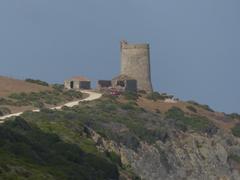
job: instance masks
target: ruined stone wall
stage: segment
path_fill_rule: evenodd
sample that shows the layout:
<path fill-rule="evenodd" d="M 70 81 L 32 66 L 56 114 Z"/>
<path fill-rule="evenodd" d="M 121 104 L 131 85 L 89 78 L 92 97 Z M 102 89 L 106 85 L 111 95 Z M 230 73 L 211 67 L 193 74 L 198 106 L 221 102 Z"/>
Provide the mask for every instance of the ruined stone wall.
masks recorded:
<path fill-rule="evenodd" d="M 67 89 L 76 89 L 74 90 L 83 89 L 91 89 L 91 82 L 87 81 L 70 80 L 65 80 L 67 81 L 64 81 L 64 87 Z M 71 83 L 73 83 L 73 87 L 71 87 Z"/>
<path fill-rule="evenodd" d="M 153 90 L 151 80 L 150 59 L 150 55 L 149 44 L 128 44 L 125 42 L 121 42 L 121 74 L 123 74 L 131 77 L 137 80 L 138 90 L 144 90 L 147 92 L 152 92 Z"/>
<path fill-rule="evenodd" d="M 88 81 L 82 81 L 80 82 L 79 83 L 79 84 L 78 88 L 83 89 L 91 89 L 91 83 Z"/>
<path fill-rule="evenodd" d="M 64 87 L 67 89 L 71 89 L 71 81 L 66 80 L 65 82 L 64 80 Z"/>

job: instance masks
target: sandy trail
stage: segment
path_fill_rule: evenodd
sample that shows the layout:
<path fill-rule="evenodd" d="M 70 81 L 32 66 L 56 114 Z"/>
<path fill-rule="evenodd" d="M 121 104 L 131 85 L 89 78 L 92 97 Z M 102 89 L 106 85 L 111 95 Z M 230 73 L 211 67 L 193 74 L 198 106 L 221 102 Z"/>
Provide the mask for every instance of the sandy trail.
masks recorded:
<path fill-rule="evenodd" d="M 69 102 L 63 105 L 51 108 L 49 109 L 56 110 L 61 110 L 64 106 L 68 107 L 72 107 L 78 105 L 80 102 L 93 101 L 102 97 L 102 94 L 90 91 L 84 90 L 86 91 L 82 91 L 80 92 L 90 95 L 84 99 L 79 100 L 71 102 Z M 18 112 L 20 113 L 16 113 L 7 115 L 0 117 L 0 123 L 2 123 L 7 119 L 11 117 L 16 117 L 21 115 L 25 112 Z M 38 109 L 34 110 L 31 112 L 40 112 L 40 110 Z"/>

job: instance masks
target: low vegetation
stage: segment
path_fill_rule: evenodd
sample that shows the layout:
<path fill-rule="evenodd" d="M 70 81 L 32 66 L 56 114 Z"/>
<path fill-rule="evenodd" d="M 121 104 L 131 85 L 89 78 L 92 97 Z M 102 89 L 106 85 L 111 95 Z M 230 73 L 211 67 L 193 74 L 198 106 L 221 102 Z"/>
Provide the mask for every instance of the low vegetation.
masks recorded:
<path fill-rule="evenodd" d="M 233 161 L 239 164 L 240 164 L 240 156 L 239 156 L 235 154 L 230 154 L 228 157 L 228 161 Z"/>
<path fill-rule="evenodd" d="M 0 104 L 1 106 L 6 105 L 13 105 L 14 103 L 12 100 L 4 98 L 0 98 Z"/>
<path fill-rule="evenodd" d="M 30 79 L 26 79 L 25 81 L 27 82 L 36 84 L 44 86 L 48 86 L 50 85 L 46 82 L 40 80 Z"/>
<path fill-rule="evenodd" d="M 105 151 L 106 155 L 109 159 L 120 167 L 124 166 L 123 165 L 121 159 L 121 157 L 114 152 L 112 150 L 111 152 L 107 151 L 106 152 Z"/>
<path fill-rule="evenodd" d="M 123 95 L 125 99 L 129 100 L 133 100 L 133 101 L 137 100 L 139 96 L 138 93 L 127 91 L 128 92 L 124 92 Z"/>
<path fill-rule="evenodd" d="M 240 114 L 236 113 L 231 113 L 233 114 L 227 114 L 227 118 L 228 117 L 232 119 L 236 119 L 240 120 Z"/>
<path fill-rule="evenodd" d="M 178 133 L 186 132 L 205 133 L 209 135 L 216 133 L 217 129 L 209 119 L 200 116 L 187 114 L 182 110 L 176 107 L 171 108 L 166 114 L 161 113 L 159 108 L 154 112 L 150 112 L 138 106 L 135 100 L 139 97 L 135 94 L 127 94 L 123 95 L 128 101 L 123 103 L 115 97 L 105 95 L 103 98 L 95 101 L 82 103 L 72 108 L 64 107 L 62 111 L 50 110 L 43 107 L 40 112 L 26 112 L 20 117 L 7 122 L 0 126 L 0 176 L 6 179 L 43 179 L 42 177 L 49 179 L 109 179 L 117 180 L 121 174 L 126 172 L 130 179 L 140 179 L 121 163 L 121 156 L 110 150 L 100 152 L 98 147 L 102 145 L 102 139 L 96 142 L 92 138 L 92 131 L 97 133 L 106 140 L 112 140 L 117 144 L 128 148 L 137 151 L 142 142 L 150 144 L 157 145 L 156 142 L 166 143 Z M 52 94 L 36 95 L 17 94 L 7 99 L 1 101 L 5 103 L 9 101 L 18 102 L 41 102 L 45 104 L 47 99 L 51 99 Z M 54 88 L 55 98 L 59 94 L 65 98 L 73 98 L 79 95 L 72 91 L 64 92 L 61 86 L 57 85 Z M 167 152 L 158 148 L 161 158 L 160 160 L 166 167 L 169 172 L 171 167 L 168 161 Z M 187 108 L 191 111 L 196 111 L 192 108 Z M 47 96 L 46 100 L 43 96 Z"/>
<path fill-rule="evenodd" d="M 55 89 L 51 91 L 33 92 L 29 93 L 14 93 L 8 96 L 8 98 L 1 98 L 0 101 L 0 105 L 16 106 L 20 107 L 21 106 L 33 106 L 39 108 L 44 108 L 45 105 L 56 105 L 64 102 L 71 101 L 75 99 L 79 99 L 82 98 L 82 94 L 81 92 L 73 91 L 74 90 L 66 91 L 61 91 L 57 89 Z"/>
<path fill-rule="evenodd" d="M 152 101 L 162 100 L 171 99 L 175 96 L 169 95 L 168 95 L 165 93 L 161 94 L 158 92 L 155 92 L 151 93 L 147 95 L 147 99 L 154 100 Z"/>
<path fill-rule="evenodd" d="M 188 103 L 196 106 L 201 108 L 210 112 L 214 112 L 213 108 L 212 110 L 208 105 L 203 105 L 198 103 L 194 101 L 188 101 Z"/>
<path fill-rule="evenodd" d="M 117 101 L 109 99 L 103 99 L 90 103 L 82 104 L 78 107 L 70 108 L 65 107 L 63 112 L 58 112 L 45 110 L 40 113 L 30 113 L 32 112 L 25 113 L 24 117 L 28 120 L 39 123 L 45 130 L 52 130 L 58 128 L 59 126 L 68 127 L 73 127 L 77 128 L 78 123 L 83 124 L 92 129 L 93 129 L 107 139 L 111 139 L 119 143 L 121 143 L 132 149 L 136 149 L 139 145 L 140 140 L 147 141 L 145 142 L 153 143 L 157 140 L 161 140 L 165 141 L 166 136 L 167 132 L 163 125 L 160 121 L 158 116 L 149 112 L 146 112 L 135 104 L 130 102 L 131 103 L 118 103 Z M 70 132 L 73 130 L 65 130 L 61 129 L 57 130 L 62 133 Z M 61 121 L 68 124 L 66 125 L 62 125 Z M 69 121 L 75 124 L 73 125 L 69 124 Z M 67 139 L 72 139 L 75 137 L 68 138 L 64 137 Z M 40 123 L 44 120 L 44 123 Z"/>
<path fill-rule="evenodd" d="M 216 132 L 217 128 L 215 126 L 210 120 L 205 117 L 197 116 L 188 116 L 180 109 L 176 107 L 172 107 L 166 114 L 166 116 L 168 119 L 172 119 L 176 127 L 183 131 L 192 130 L 199 132 L 207 133 L 211 134 Z"/>
<path fill-rule="evenodd" d="M 62 92 L 64 91 L 64 85 L 62 84 L 53 84 L 52 87 L 54 89 L 57 91 Z"/>
<path fill-rule="evenodd" d="M 0 107 L 0 116 L 3 116 L 11 113 L 11 110 L 9 108 L 5 107 Z"/>
<path fill-rule="evenodd" d="M 234 136 L 239 137 L 240 137 L 240 123 L 237 124 L 232 128 L 232 132 Z"/>
<path fill-rule="evenodd" d="M 57 134 L 44 132 L 32 123 L 27 122 L 23 119 L 18 117 L 13 121 L 6 122 L 4 125 L 0 126 L 0 177 L 4 179 L 81 179 L 88 180 L 97 179 L 101 180 L 112 179 L 118 179 L 119 175 L 117 165 L 114 164 L 115 161 L 120 163 L 117 157 L 113 153 L 106 154 L 98 152 L 98 154 L 85 151 L 80 145 L 64 142 Z M 83 145 L 96 149 L 93 142 L 89 139 L 82 137 L 81 142 Z M 78 132 L 82 132 L 80 128 Z"/>

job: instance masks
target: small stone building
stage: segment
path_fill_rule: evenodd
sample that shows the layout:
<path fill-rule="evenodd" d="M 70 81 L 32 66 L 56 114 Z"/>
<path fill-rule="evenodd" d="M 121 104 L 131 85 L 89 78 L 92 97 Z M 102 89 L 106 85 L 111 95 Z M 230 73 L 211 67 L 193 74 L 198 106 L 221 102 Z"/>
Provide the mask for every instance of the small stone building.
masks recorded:
<path fill-rule="evenodd" d="M 137 90 L 137 80 L 134 79 L 126 75 L 120 75 L 118 76 L 114 78 L 113 77 L 112 83 L 112 87 L 118 89 L 116 90 L 125 91 L 129 91 L 136 92 Z"/>
<path fill-rule="evenodd" d="M 107 90 L 107 89 L 112 87 L 112 83 L 111 80 L 99 80 L 97 83 L 97 89 L 100 90 Z"/>
<path fill-rule="evenodd" d="M 76 77 L 74 77 L 64 81 L 64 87 L 67 89 L 76 89 L 74 90 L 83 89 L 91 89 L 91 81 L 88 79 L 84 77 L 80 76 Z"/>

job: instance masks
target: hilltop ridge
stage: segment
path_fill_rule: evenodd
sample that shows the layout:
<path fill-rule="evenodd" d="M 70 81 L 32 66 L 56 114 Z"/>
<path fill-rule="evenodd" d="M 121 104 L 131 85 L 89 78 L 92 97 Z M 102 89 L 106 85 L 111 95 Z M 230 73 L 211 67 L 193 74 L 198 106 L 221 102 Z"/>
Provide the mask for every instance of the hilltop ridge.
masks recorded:
<path fill-rule="evenodd" d="M 52 88 L 46 86 L 42 86 L 37 84 L 27 82 L 23 80 L 20 80 L 8 77 L 2 76 L 0 76 L 0 97 L 5 97 L 13 93 L 19 93 L 23 92 L 27 93 L 34 92 L 38 92 L 43 91 L 52 90 Z"/>
<path fill-rule="evenodd" d="M 75 100 L 79 100 L 86 96 L 86 94 L 76 91 L 71 90 L 69 91 L 65 91 L 63 85 L 59 84 L 55 84 L 51 85 L 44 81 L 31 79 L 21 80 L 11 78 L 2 76 L 0 76 L 0 116 L 8 115 L 9 114 L 23 112 L 29 110 L 55 107 Z"/>

